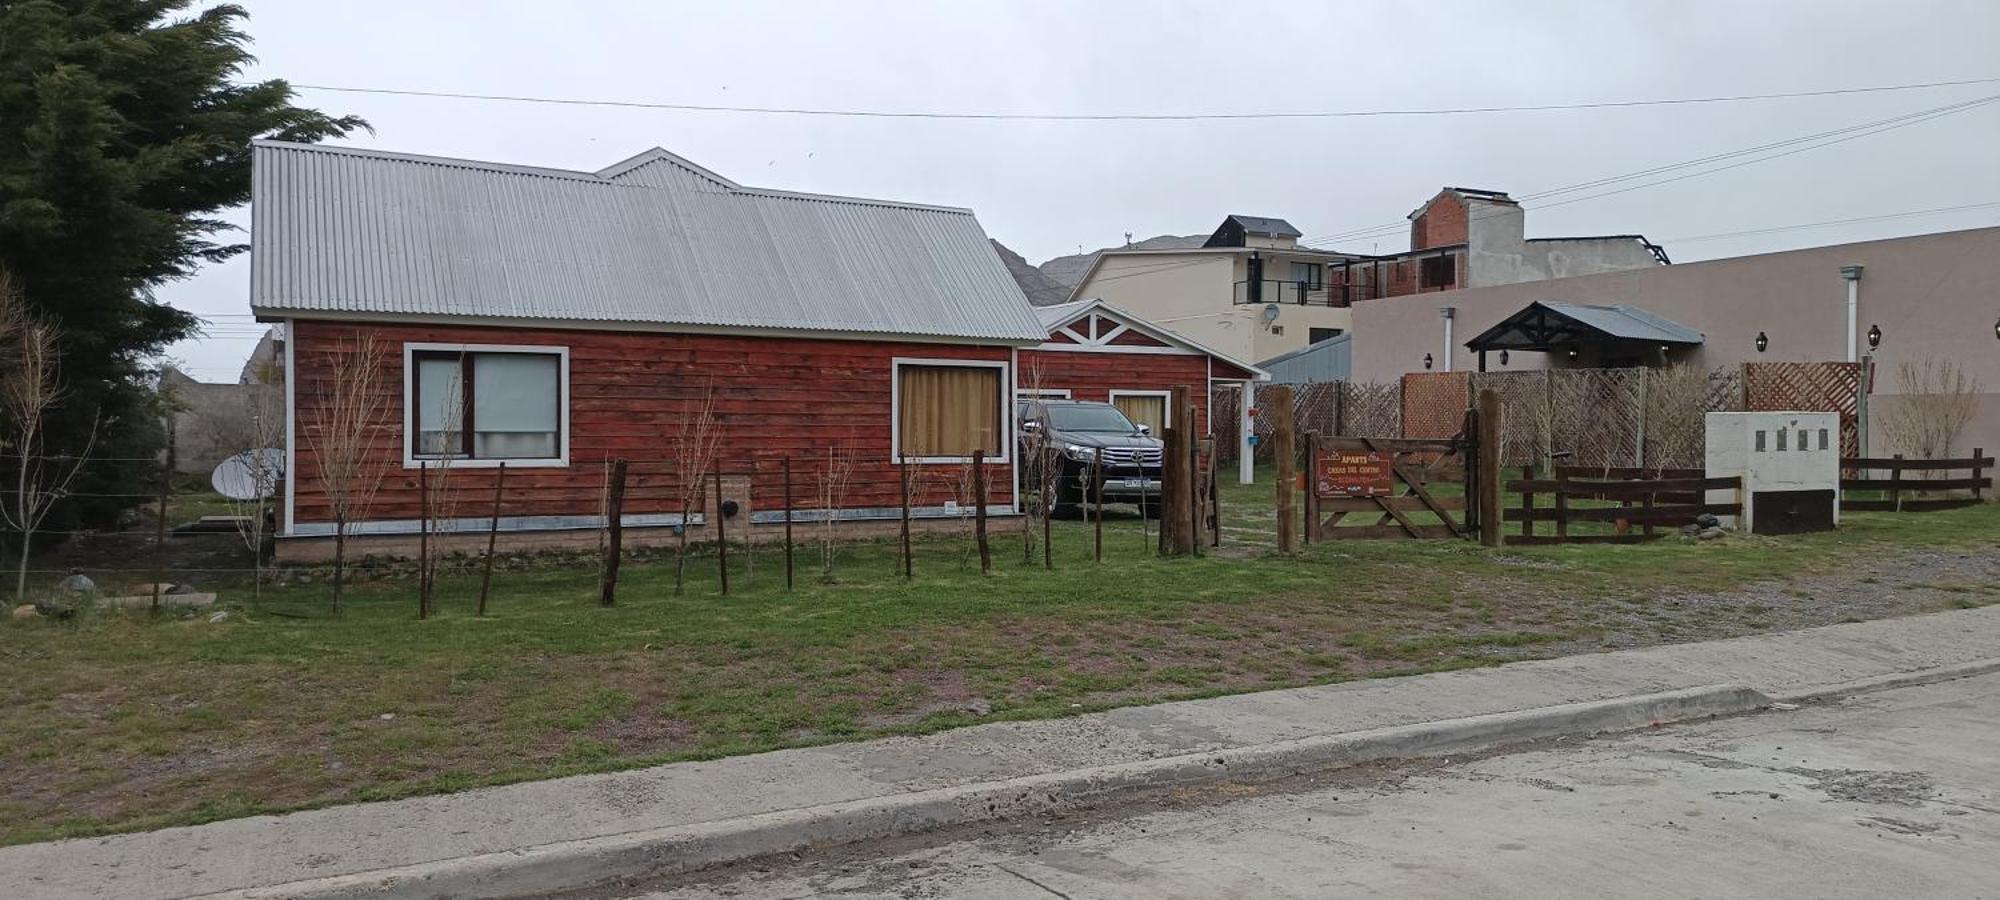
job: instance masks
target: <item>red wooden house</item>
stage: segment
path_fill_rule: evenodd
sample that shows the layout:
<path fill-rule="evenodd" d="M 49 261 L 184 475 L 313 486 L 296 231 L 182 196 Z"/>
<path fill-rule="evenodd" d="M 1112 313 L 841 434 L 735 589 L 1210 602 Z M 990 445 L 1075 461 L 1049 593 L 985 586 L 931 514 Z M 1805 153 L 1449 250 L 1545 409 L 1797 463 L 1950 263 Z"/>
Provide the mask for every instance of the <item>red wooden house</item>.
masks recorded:
<path fill-rule="evenodd" d="M 1019 354 L 1021 395 L 1111 402 L 1135 422 L 1146 424 L 1157 434 L 1171 424 L 1168 400 L 1173 386 L 1187 386 L 1198 413 L 1200 434 L 1211 430 L 1208 414 L 1212 389 L 1269 379 L 1267 374 L 1248 363 L 1236 360 L 1096 299 L 1036 308 L 1036 313 L 1049 331 L 1048 340 Z"/>
<path fill-rule="evenodd" d="M 348 520 L 360 552 L 409 553 L 425 519 L 452 540 L 480 541 L 496 510 L 506 546 L 594 546 L 605 516 L 606 471 L 614 458 L 629 464 L 622 518 L 632 543 L 663 542 L 677 529 L 726 525 L 733 540 L 799 522 L 833 521 L 848 532 L 894 527 L 901 501 L 899 459 L 910 462 L 914 516 L 939 521 L 968 513 L 971 454 L 984 452 L 990 514 L 1018 511 L 1013 403 L 1027 365 L 1054 390 L 1138 406 L 1175 384 L 1201 385 L 1257 373 L 1104 306 L 1050 323 L 1027 303 L 969 210 L 747 188 L 659 149 L 593 173 L 270 141 L 254 146 L 251 307 L 260 320 L 285 324 L 287 417 L 280 556 L 305 560 L 330 553 L 337 457 L 339 374 L 368 359 L 379 415 L 357 428 L 367 449 L 359 479 L 373 489 Z M 719 478 L 689 507 L 678 460 L 683 426 L 713 408 Z"/>

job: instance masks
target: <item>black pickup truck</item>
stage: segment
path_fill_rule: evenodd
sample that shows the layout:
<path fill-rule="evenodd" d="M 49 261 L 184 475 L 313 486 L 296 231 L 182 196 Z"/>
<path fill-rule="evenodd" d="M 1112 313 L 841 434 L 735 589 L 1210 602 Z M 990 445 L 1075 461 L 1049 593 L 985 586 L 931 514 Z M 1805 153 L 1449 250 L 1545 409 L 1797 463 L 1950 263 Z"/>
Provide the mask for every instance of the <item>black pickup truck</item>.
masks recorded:
<path fill-rule="evenodd" d="M 1106 403 L 1065 400 L 1023 400 L 1017 405 L 1025 490 L 1039 490 L 1045 466 L 1054 466 L 1055 515 L 1074 515 L 1089 497 L 1088 488 L 1094 463 L 1101 458 L 1105 502 L 1136 504 L 1147 517 L 1158 514 L 1164 444 L 1145 426 L 1133 424 L 1118 408 Z"/>

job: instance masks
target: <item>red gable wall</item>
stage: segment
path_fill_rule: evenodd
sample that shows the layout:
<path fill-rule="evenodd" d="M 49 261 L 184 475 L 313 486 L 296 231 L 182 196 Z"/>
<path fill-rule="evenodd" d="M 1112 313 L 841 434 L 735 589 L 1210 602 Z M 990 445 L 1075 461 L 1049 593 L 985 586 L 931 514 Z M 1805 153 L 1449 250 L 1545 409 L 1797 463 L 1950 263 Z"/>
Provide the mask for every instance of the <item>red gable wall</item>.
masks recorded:
<path fill-rule="evenodd" d="M 1202 433 L 1207 433 L 1209 358 L 1204 355 L 1064 351 L 1050 350 L 1022 350 L 1019 355 L 1019 384 L 1022 389 L 1070 390 L 1072 399 L 1108 402 L 1111 390 L 1168 390 L 1177 385 L 1187 385 L 1202 426 Z"/>
<path fill-rule="evenodd" d="M 719 468 L 726 474 L 751 473 L 754 509 L 782 509 L 781 462 L 791 456 L 794 508 L 815 508 L 816 475 L 831 449 L 859 453 L 842 507 L 893 507 L 899 504 L 898 477 L 890 459 L 892 360 L 901 357 L 1006 361 L 1011 355 L 1008 347 L 513 328 L 296 322 L 289 349 L 293 356 L 297 429 L 304 429 L 327 391 L 329 354 L 351 346 L 356 333 L 373 333 L 383 353 L 382 399 L 392 413 L 372 453 L 385 475 L 367 519 L 416 519 L 419 514 L 417 471 L 402 467 L 404 342 L 567 346 L 570 354 L 570 465 L 566 468 L 508 467 L 503 516 L 598 515 L 605 459 L 628 457 L 627 514 L 677 513 L 673 436 L 685 410 L 712 379 L 721 431 Z M 309 436 L 294 433 L 297 523 L 331 522 Z M 449 472 L 450 489 L 465 492 L 456 515 L 487 515 L 496 470 L 461 466 Z M 937 464 L 913 479 L 916 505 L 936 505 L 954 497 L 945 484 L 957 480 L 958 464 Z M 989 504 L 1011 503 L 1012 469 L 1003 463 L 989 469 Z"/>

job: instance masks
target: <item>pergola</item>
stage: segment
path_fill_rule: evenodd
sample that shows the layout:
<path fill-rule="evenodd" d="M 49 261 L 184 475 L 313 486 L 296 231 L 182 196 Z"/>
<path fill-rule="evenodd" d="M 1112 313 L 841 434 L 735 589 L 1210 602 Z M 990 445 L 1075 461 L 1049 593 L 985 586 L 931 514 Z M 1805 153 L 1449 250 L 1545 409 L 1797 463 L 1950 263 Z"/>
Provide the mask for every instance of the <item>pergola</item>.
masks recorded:
<path fill-rule="evenodd" d="M 1704 340 L 1702 333 L 1630 305 L 1602 306 L 1538 300 L 1503 320 L 1464 344 L 1478 353 L 1478 370 L 1487 371 L 1487 351 L 1518 351 L 1559 352 L 1587 346 L 1613 349 L 1657 347 L 1663 351 L 1676 346 L 1700 346 Z"/>

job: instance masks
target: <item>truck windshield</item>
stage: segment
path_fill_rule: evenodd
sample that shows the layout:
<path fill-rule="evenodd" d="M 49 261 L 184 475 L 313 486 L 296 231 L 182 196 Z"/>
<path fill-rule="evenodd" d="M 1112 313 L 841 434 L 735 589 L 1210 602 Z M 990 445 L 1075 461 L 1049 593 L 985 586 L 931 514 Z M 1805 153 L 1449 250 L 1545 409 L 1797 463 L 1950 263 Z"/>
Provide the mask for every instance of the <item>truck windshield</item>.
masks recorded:
<path fill-rule="evenodd" d="M 1053 405 L 1046 408 L 1052 428 L 1060 431 L 1090 433 L 1130 434 L 1136 431 L 1135 427 L 1121 411 L 1109 405 Z"/>

